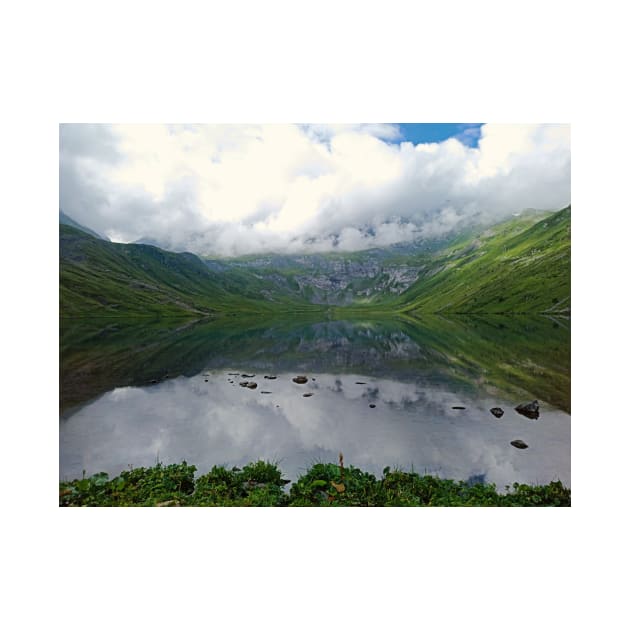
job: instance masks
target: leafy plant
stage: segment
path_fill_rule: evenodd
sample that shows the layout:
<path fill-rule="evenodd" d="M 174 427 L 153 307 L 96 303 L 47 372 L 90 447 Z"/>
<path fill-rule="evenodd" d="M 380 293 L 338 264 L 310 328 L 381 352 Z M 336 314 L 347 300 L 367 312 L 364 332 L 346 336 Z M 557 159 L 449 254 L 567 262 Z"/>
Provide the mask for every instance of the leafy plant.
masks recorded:
<path fill-rule="evenodd" d="M 167 466 L 158 463 L 155 467 L 131 469 L 111 480 L 103 473 L 59 484 L 59 506 L 65 506 L 353 506 L 518 506 L 539 507 L 546 506 L 567 507 L 571 505 L 571 491 L 559 481 L 533 486 L 515 483 L 512 487 L 506 486 L 504 494 L 498 493 L 494 484 L 457 481 L 386 468 L 380 480 L 373 475 L 351 466 L 345 467 L 340 456 L 340 464 L 316 463 L 293 484 L 288 494 L 282 487 L 287 483 L 276 464 L 260 461 L 249 464 L 242 469 L 215 466 L 208 472 L 194 480 L 195 467 L 184 462 Z"/>

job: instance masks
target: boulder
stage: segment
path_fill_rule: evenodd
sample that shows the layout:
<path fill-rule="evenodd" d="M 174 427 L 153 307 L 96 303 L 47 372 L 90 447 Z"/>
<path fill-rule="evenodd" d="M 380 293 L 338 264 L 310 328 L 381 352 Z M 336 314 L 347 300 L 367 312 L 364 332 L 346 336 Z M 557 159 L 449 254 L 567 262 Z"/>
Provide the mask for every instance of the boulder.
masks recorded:
<path fill-rule="evenodd" d="M 520 404 L 514 409 L 519 413 L 531 419 L 538 419 L 539 415 L 539 404 L 537 400 L 531 401 L 533 402 Z"/>
<path fill-rule="evenodd" d="M 519 439 L 512 441 L 509 443 L 516 448 L 521 449 L 525 449 L 529 447 L 526 443 Z"/>
<path fill-rule="evenodd" d="M 500 418 L 503 416 L 504 412 L 501 408 L 497 407 L 493 407 L 495 408 L 491 408 L 490 411 L 495 417 Z"/>
<path fill-rule="evenodd" d="M 298 384 L 304 384 L 308 382 L 308 380 L 306 376 L 297 376 L 292 379 L 293 381 L 294 382 Z"/>
<path fill-rule="evenodd" d="M 303 397 L 309 397 L 313 396 L 313 393 L 305 393 L 304 392 Z"/>

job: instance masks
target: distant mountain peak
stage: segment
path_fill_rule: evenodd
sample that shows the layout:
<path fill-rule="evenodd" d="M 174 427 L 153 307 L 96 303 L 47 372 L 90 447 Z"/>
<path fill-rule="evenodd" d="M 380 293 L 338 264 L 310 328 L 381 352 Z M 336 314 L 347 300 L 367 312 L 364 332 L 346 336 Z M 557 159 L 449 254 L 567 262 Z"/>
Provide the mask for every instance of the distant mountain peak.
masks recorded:
<path fill-rule="evenodd" d="M 66 214 L 60 209 L 59 212 L 59 223 L 73 227 L 93 236 L 101 240 L 108 241 L 110 240 L 108 238 L 82 225 L 76 221 Z"/>

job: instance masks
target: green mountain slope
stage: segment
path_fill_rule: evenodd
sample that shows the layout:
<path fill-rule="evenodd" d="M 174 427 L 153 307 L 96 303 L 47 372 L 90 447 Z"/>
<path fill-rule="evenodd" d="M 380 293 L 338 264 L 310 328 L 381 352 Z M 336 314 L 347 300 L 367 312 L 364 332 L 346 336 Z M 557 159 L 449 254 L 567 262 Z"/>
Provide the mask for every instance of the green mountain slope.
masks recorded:
<path fill-rule="evenodd" d="M 388 305 L 395 310 L 425 312 L 494 313 L 568 313 L 570 309 L 570 206 L 532 224 L 519 218 L 499 225 L 481 235 L 470 238 L 431 257 L 417 282 Z"/>
<path fill-rule="evenodd" d="M 68 225 L 72 227 L 76 228 L 99 239 L 109 241 L 109 239 L 86 227 L 77 222 L 69 216 L 60 210 L 59 215 L 59 223 L 64 225 Z"/>
<path fill-rule="evenodd" d="M 191 315 L 198 316 L 221 312 L 272 312 L 284 310 L 315 310 L 314 306 L 287 300 L 263 300 L 259 295 L 253 300 L 239 291 L 239 280 L 210 270 L 197 256 L 187 253 L 177 254 L 146 245 L 132 245 L 113 243 L 97 239 L 78 229 L 60 224 L 60 304 L 61 316 L 142 316 L 151 315 L 170 316 Z"/>

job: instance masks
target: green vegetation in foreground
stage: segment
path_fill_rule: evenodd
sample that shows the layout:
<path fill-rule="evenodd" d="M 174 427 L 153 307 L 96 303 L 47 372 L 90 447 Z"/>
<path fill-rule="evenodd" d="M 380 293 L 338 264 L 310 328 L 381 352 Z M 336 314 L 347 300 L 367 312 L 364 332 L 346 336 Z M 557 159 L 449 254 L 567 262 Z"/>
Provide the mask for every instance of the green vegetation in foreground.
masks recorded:
<path fill-rule="evenodd" d="M 344 466 L 340 457 L 340 465 L 317 463 L 295 482 L 287 494 L 282 487 L 287 484 L 276 464 L 260 461 L 247 465 L 243 469 L 215 466 L 210 472 L 195 479 L 196 467 L 185 463 L 132 469 L 109 481 L 107 473 L 99 473 L 88 478 L 60 483 L 59 506 L 293 506 L 300 507 L 323 506 L 496 506 L 500 507 L 517 506 L 535 507 L 548 506 L 568 507 L 571 503 L 569 490 L 559 480 L 542 486 L 515 484 L 503 494 L 498 493 L 494 484 L 460 482 L 385 468 L 380 479 L 357 468 Z"/>
<path fill-rule="evenodd" d="M 285 311 L 321 311 L 321 307 L 293 299 L 265 299 L 238 277 L 214 272 L 194 254 L 169 252 L 150 245 L 113 243 L 96 238 L 72 226 L 60 224 L 60 313 L 62 317 L 107 316 L 111 317 L 158 316 L 162 317 L 179 316 L 197 317 L 228 312 L 251 313 L 271 313 Z"/>

